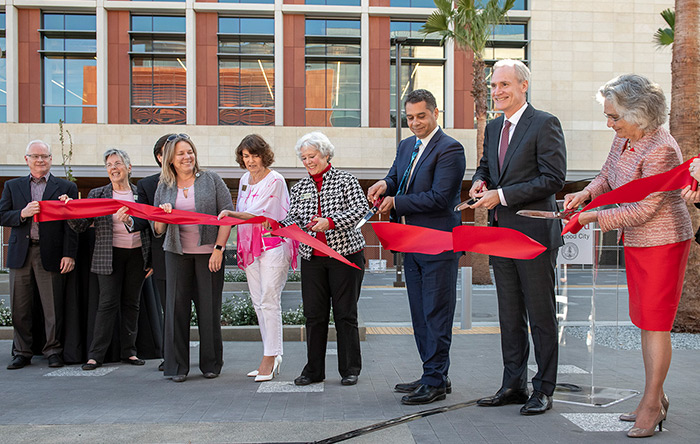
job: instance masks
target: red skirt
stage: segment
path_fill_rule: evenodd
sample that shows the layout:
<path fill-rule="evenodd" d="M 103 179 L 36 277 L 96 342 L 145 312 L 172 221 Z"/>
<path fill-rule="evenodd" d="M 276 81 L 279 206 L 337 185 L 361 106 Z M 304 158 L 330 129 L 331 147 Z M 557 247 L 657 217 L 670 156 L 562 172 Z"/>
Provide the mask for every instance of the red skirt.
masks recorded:
<path fill-rule="evenodd" d="M 691 240 L 682 242 L 654 247 L 624 247 L 626 270 L 629 294 L 629 314 L 633 323 L 642 330 L 657 331 L 671 331 L 680 299 Z"/>

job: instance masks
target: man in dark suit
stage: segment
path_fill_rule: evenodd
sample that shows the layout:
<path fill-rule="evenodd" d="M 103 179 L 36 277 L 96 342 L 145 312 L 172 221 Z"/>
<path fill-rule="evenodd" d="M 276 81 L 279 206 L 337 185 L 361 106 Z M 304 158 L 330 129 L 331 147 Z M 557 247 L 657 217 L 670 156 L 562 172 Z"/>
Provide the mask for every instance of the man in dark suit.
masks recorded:
<path fill-rule="evenodd" d="M 536 110 L 525 101 L 530 77 L 530 71 L 521 61 L 503 60 L 495 65 L 491 80 L 491 92 L 495 108 L 504 112 L 505 117 L 499 117 L 487 125 L 484 141 L 484 152 L 474 176 L 470 196 L 480 199 L 472 208 L 484 207 L 489 209 L 489 221 L 491 225 L 515 229 L 541 243 L 548 249 L 535 259 L 525 260 L 491 257 L 497 290 L 504 370 L 501 388 L 494 396 L 479 399 L 478 406 L 498 406 L 508 404 L 525 404 L 520 411 L 524 415 L 541 414 L 552 407 L 552 396 L 556 383 L 558 352 L 554 285 L 557 250 L 562 244 L 560 220 L 537 220 L 516 215 L 520 209 L 531 209 L 557 211 L 555 193 L 563 188 L 566 171 L 566 151 L 564 137 L 559 120 L 551 114 Z M 529 350 L 528 321 L 529 319 L 538 370 L 532 381 L 533 393 L 528 399 L 527 380 Z"/>
<path fill-rule="evenodd" d="M 32 314 L 35 297 L 34 290 L 38 290 L 43 312 L 46 343 L 42 352 L 48 359 L 49 367 L 63 367 L 61 336 L 62 330 L 64 275 L 74 269 L 78 243 L 77 234 L 69 228 L 65 221 L 33 222 L 33 216 L 40 212 L 39 200 L 56 200 L 62 193 L 77 199 L 77 188 L 75 184 L 66 180 L 57 178 L 50 173 L 52 162 L 50 147 L 43 141 L 35 140 L 28 144 L 25 154 L 25 160 L 30 170 L 30 175 L 5 182 L 0 204 L 0 225 L 12 227 L 8 248 L 7 266 L 10 270 L 10 292 L 12 316 L 14 330 L 13 359 L 7 369 L 19 369 L 31 363 L 33 339 L 32 334 Z"/>
<path fill-rule="evenodd" d="M 161 304 L 162 313 L 165 313 L 166 287 L 165 258 L 163 247 L 164 237 L 155 237 L 151 230 L 151 264 L 153 271 L 152 279 L 154 280 L 155 288 Z M 138 202 L 154 206 L 154 197 L 160 178 L 160 172 L 142 179 L 137 182 L 137 186 Z M 163 149 L 164 145 L 172 134 L 165 134 L 158 139 L 154 146 L 153 153 L 158 166 L 162 168 Z M 158 368 L 162 372 L 164 363 L 162 361 Z M 134 230 L 143 228 L 135 225 Z M 164 349 L 161 343 L 161 351 Z M 162 336 L 164 339 L 164 330 Z M 147 225 L 148 221 L 144 220 Z"/>
<path fill-rule="evenodd" d="M 453 228 L 461 224 L 461 216 L 452 209 L 460 202 L 460 191 L 466 165 L 464 149 L 461 144 L 444 133 L 437 124 L 439 113 L 434 96 L 428 90 L 415 90 L 409 94 L 405 102 L 405 108 L 408 125 L 415 136 L 402 140 L 398 146 L 395 160 L 387 176 L 373 185 L 368 192 L 368 198 L 372 203 L 382 195 L 386 196 L 380 207 L 381 213 L 391 212 L 393 219 L 397 222 L 451 232 Z M 459 253 L 447 252 L 435 255 L 405 253 L 405 268 L 407 288 L 415 339 L 423 365 L 423 374 L 420 379 L 409 383 L 396 384 L 395 390 L 406 394 L 400 401 L 405 404 L 425 404 L 444 399 L 451 390 L 448 374 L 451 336 L 456 299 L 456 285 Z"/>

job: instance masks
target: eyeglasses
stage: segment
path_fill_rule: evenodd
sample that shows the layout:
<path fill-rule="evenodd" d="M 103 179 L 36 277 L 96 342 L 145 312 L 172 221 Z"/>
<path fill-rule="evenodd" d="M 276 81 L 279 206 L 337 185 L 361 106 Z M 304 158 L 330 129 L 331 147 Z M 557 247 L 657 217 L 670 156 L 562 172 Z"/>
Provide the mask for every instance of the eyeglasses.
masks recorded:
<path fill-rule="evenodd" d="M 106 169 L 116 168 L 120 168 L 126 165 L 124 163 L 120 161 L 117 161 L 113 163 L 106 163 L 105 165 Z"/>
<path fill-rule="evenodd" d="M 38 160 L 40 159 L 45 160 L 49 160 L 47 159 L 51 158 L 51 154 L 28 154 L 25 156 L 33 160 Z"/>
<path fill-rule="evenodd" d="M 605 113 L 603 113 L 606 118 L 612 120 L 613 122 L 617 122 L 622 119 L 622 116 L 616 115 L 612 115 Z"/>
<path fill-rule="evenodd" d="M 174 134 L 170 136 L 167 138 L 167 142 L 170 142 L 177 139 L 185 139 L 189 140 L 190 139 L 188 135 L 184 133 L 179 133 L 181 134 Z"/>

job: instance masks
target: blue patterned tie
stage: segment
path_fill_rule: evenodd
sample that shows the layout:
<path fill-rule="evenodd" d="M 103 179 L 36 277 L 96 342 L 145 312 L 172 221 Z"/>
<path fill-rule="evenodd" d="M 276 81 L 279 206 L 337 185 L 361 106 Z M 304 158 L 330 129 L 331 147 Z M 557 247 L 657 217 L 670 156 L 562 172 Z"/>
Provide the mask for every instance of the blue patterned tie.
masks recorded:
<path fill-rule="evenodd" d="M 421 144 L 421 140 L 417 139 L 410 159 L 409 164 L 403 175 L 400 183 L 398 189 L 397 195 L 401 195 L 405 193 L 408 183 L 408 179 L 419 150 Z"/>

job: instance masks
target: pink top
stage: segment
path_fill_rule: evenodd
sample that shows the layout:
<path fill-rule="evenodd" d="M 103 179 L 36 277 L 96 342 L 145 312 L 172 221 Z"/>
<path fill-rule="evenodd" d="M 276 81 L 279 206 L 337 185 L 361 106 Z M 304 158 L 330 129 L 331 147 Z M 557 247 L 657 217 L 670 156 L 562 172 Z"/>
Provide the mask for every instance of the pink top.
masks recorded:
<path fill-rule="evenodd" d="M 680 195 L 680 190 L 652 193 L 640 202 L 624 204 L 617 208 L 607 209 L 598 212 L 598 221 L 603 232 L 619 228 L 618 239 L 624 234 L 624 245 L 632 247 L 647 247 L 665 245 L 684 241 L 693 237 L 691 222 L 686 205 Z M 682 156 L 677 142 L 665 128 L 659 128 L 646 135 L 633 145 L 632 149 L 624 149 L 628 139 L 615 137 L 608 157 L 599 174 L 585 189 L 589 191 L 592 198 L 637 179 L 663 173 L 681 164 Z"/>
<path fill-rule="evenodd" d="M 140 233 L 130 233 L 126 228 L 123 222 L 119 221 L 115 215 L 113 215 L 113 247 L 128 249 L 140 248 L 142 245 L 140 235 Z M 135 202 L 133 191 L 130 190 L 126 191 L 113 190 L 113 199 L 131 202 Z"/>
<path fill-rule="evenodd" d="M 199 229 L 199 225 L 191 224 L 179 226 L 180 239 L 183 253 L 188 254 L 211 254 L 214 249 L 214 244 L 204 245 L 199 245 L 200 238 Z M 195 206 L 195 190 L 194 185 L 188 188 L 188 194 L 185 198 L 183 189 L 179 188 L 175 204 L 176 209 L 188 211 L 196 211 Z"/>
<path fill-rule="evenodd" d="M 261 181 L 253 185 L 249 183 L 250 173 L 246 172 L 240 180 L 236 211 L 245 212 L 258 216 L 264 216 L 279 221 L 286 217 L 290 202 L 287 187 L 283 176 L 272 169 Z M 254 262 L 255 258 L 261 255 L 263 251 L 281 246 L 289 248 L 292 255 L 292 264 L 295 269 L 295 247 L 294 242 L 270 235 L 268 231 L 263 229 L 261 224 L 243 224 L 237 226 L 237 250 L 238 256 L 237 261 L 239 268 L 244 269 Z"/>

